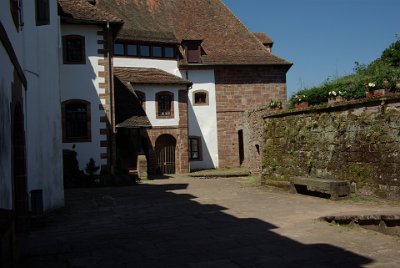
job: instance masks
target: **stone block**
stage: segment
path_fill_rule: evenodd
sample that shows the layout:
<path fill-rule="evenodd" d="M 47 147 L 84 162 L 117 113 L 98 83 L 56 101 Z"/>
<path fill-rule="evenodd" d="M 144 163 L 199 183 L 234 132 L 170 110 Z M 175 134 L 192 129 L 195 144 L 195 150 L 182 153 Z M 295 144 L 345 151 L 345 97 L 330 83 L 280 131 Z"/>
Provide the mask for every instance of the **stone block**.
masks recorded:
<path fill-rule="evenodd" d="M 330 195 L 331 199 L 337 199 L 341 197 L 347 197 L 350 193 L 350 182 L 348 181 L 334 180 L 324 179 L 312 177 L 290 177 L 290 184 L 292 192 L 299 192 L 298 189 L 302 187 L 306 187 L 307 191 L 324 193 Z"/>

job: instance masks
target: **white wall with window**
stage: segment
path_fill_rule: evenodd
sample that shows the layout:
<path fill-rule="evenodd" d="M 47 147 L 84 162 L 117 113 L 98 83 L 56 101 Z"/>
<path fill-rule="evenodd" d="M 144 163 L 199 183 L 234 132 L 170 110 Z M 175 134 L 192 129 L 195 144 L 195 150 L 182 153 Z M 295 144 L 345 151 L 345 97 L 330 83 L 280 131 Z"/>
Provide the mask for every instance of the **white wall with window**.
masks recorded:
<path fill-rule="evenodd" d="M 187 79 L 193 82 L 193 86 L 188 93 L 189 103 L 188 107 L 189 119 L 189 135 L 191 138 L 193 149 L 197 143 L 195 138 L 199 138 L 198 151 L 200 157 L 191 157 L 190 162 L 190 166 L 191 170 L 214 168 L 218 167 L 218 145 L 217 128 L 216 105 L 215 85 L 214 70 L 189 70 Z"/>
<path fill-rule="evenodd" d="M 102 49 L 103 45 L 96 42 L 103 38 L 96 33 L 102 30 L 102 27 L 93 25 L 78 25 L 62 24 L 61 29 L 61 36 L 60 40 L 62 44 L 60 51 L 60 68 L 62 75 L 60 79 L 61 89 L 61 100 L 64 105 L 69 101 L 75 101 L 73 105 L 77 105 L 87 103 L 85 110 L 91 114 L 87 117 L 90 122 L 86 129 L 89 133 L 84 137 L 80 134 L 70 129 L 73 125 L 69 124 L 65 105 L 62 106 L 64 115 L 63 120 L 64 125 L 63 134 L 64 141 L 62 148 L 72 150 L 75 146 L 80 169 L 84 170 L 91 157 L 95 160 L 97 166 L 106 165 L 106 159 L 101 159 L 101 153 L 107 153 L 106 148 L 100 146 L 101 142 L 106 140 L 106 136 L 100 134 L 100 129 L 105 128 L 107 123 L 100 121 L 100 117 L 105 116 L 105 112 L 99 108 L 102 104 L 99 97 L 100 94 L 105 94 L 105 90 L 98 87 L 100 83 L 105 83 L 105 79 L 98 76 L 99 72 L 103 72 L 105 68 L 98 63 L 99 59 L 104 59 L 103 55 L 98 54 L 98 49 Z M 74 116 L 83 119 L 81 115 L 83 110 L 76 107 Z M 72 137 L 71 135 L 79 135 L 83 137 Z M 69 132 L 64 128 L 69 125 Z M 83 45 L 83 50 L 78 49 Z M 70 112 L 68 116 L 73 116 Z M 79 123 L 84 125 L 84 122 Z"/>
<path fill-rule="evenodd" d="M 179 94 L 179 90 L 184 90 L 185 86 L 174 85 L 168 86 L 146 85 L 133 85 L 136 90 L 145 93 L 145 111 L 151 124 L 156 127 L 177 126 L 179 125 L 179 104 L 178 100 Z M 168 99 L 172 101 L 170 106 L 167 105 Z"/>

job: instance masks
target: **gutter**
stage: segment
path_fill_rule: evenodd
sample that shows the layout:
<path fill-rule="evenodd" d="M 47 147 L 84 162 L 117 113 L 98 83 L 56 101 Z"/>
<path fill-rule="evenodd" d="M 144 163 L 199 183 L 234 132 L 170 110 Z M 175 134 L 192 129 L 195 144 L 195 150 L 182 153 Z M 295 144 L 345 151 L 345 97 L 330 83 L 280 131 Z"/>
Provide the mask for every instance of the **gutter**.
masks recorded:
<path fill-rule="evenodd" d="M 114 151 L 115 137 L 115 129 L 114 108 L 114 93 L 112 81 L 113 78 L 112 65 L 110 37 L 110 23 L 111 22 L 107 21 L 106 26 L 107 34 L 106 39 L 107 37 L 107 47 L 106 52 L 107 50 L 108 66 L 108 78 L 107 85 L 109 90 L 108 91 L 108 95 L 110 102 L 110 122 L 111 126 L 110 145 L 110 162 L 111 172 L 113 175 L 114 168 L 114 164 L 116 157 L 116 152 Z"/>

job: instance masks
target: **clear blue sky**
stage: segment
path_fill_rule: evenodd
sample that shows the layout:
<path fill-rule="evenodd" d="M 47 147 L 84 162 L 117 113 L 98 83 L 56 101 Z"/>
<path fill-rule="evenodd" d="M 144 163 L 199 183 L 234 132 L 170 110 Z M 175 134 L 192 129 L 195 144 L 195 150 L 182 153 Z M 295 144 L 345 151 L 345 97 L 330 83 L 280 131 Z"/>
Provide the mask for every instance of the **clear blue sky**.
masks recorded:
<path fill-rule="evenodd" d="M 265 32 L 274 42 L 273 53 L 294 63 L 287 75 L 288 96 L 305 87 L 317 86 L 327 79 L 352 73 L 355 61 L 366 64 L 379 57 L 384 49 L 397 40 L 395 34 L 400 32 L 400 0 L 223 0 L 252 32 Z"/>

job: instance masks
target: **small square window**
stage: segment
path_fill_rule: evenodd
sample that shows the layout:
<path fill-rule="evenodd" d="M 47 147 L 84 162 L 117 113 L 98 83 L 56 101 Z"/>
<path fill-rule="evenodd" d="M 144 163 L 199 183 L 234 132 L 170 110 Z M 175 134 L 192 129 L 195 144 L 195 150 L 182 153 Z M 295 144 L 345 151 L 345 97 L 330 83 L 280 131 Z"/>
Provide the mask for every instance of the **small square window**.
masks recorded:
<path fill-rule="evenodd" d="M 132 44 L 128 44 L 127 47 L 127 55 L 130 56 L 137 56 L 138 54 L 138 52 L 137 45 Z"/>
<path fill-rule="evenodd" d="M 152 46 L 152 56 L 155 57 L 162 57 L 162 47 L 158 46 Z"/>
<path fill-rule="evenodd" d="M 175 52 L 174 47 L 165 47 L 164 54 L 166 58 L 175 58 Z"/>
<path fill-rule="evenodd" d="M 146 45 L 141 45 L 140 48 L 140 56 L 145 57 L 150 57 L 150 46 Z"/>
<path fill-rule="evenodd" d="M 115 43 L 114 46 L 114 55 L 122 55 L 126 54 L 124 52 L 124 44 L 122 43 Z"/>
<path fill-rule="evenodd" d="M 208 105 L 208 92 L 206 91 L 196 91 L 194 92 L 193 93 L 194 98 L 193 96 L 194 105 Z"/>

